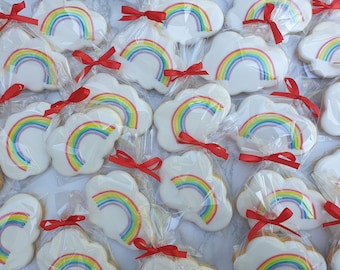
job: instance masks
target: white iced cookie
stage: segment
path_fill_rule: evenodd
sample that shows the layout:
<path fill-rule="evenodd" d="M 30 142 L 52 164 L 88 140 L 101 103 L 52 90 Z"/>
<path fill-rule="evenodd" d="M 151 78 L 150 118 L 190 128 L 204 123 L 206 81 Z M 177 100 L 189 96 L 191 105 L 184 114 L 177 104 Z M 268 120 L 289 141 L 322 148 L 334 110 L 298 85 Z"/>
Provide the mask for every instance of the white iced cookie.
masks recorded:
<path fill-rule="evenodd" d="M 340 75 L 340 53 L 338 49 L 340 42 L 340 23 L 332 22 L 323 22 L 319 24 L 312 30 L 311 34 L 307 36 L 302 39 L 298 46 L 298 53 L 302 60 L 310 64 L 309 69 L 318 76 L 322 77 L 331 78 L 336 77 Z"/>
<path fill-rule="evenodd" d="M 321 112 L 320 125 L 324 131 L 330 135 L 335 136 L 339 136 L 340 134 L 340 119 L 338 119 L 338 115 L 340 115 L 340 91 L 339 93 L 340 86 L 340 82 L 338 82 L 328 87 L 328 89 L 324 92 L 323 101 L 323 111 Z"/>
<path fill-rule="evenodd" d="M 247 243 L 246 247 L 241 252 L 234 257 L 233 266 L 235 270 L 256 269 L 301 269 L 326 270 L 327 268 L 326 263 L 322 255 L 309 246 L 304 245 L 298 241 L 286 239 L 281 239 L 275 236 L 260 236 Z"/>
<path fill-rule="evenodd" d="M 170 77 L 164 76 L 164 70 L 171 69 L 177 69 L 181 70 L 183 66 L 182 62 L 175 52 L 175 43 L 159 33 L 159 30 L 155 27 L 153 23 L 141 20 L 131 24 L 125 31 L 123 31 L 116 35 L 113 41 L 113 46 L 116 48 L 117 52 L 114 56 L 115 59 L 122 64 L 118 72 L 125 79 L 132 82 L 137 82 L 144 88 L 149 90 L 154 89 L 160 93 L 165 94 L 169 91 L 170 81 Z"/>
<path fill-rule="evenodd" d="M 290 228 L 297 230 L 307 230 L 314 229 L 322 225 L 326 220 L 326 214 L 322 207 L 326 201 L 318 191 L 308 188 L 301 179 L 294 177 L 284 178 L 279 174 L 271 170 L 261 170 L 255 174 L 242 192 L 238 195 L 236 204 L 237 209 L 241 216 L 246 217 L 246 213 L 247 209 L 257 212 L 262 215 L 272 218 L 279 216 L 282 211 L 287 207 L 293 212 L 293 216 L 282 224 Z M 248 219 L 250 226 L 254 226 L 257 220 Z"/>
<path fill-rule="evenodd" d="M 38 92 L 46 89 L 51 90 L 57 90 L 60 83 L 60 78 L 71 76 L 67 59 L 61 54 L 53 52 L 49 44 L 41 38 L 33 38 L 25 32 L 19 28 L 8 28 L 0 37 L 0 66 L 10 74 L 11 83 L 19 83 L 24 84 L 27 89 Z"/>
<path fill-rule="evenodd" d="M 185 132 L 199 141 L 205 142 L 209 135 L 217 131 L 219 125 L 229 112 L 231 105 L 231 100 L 227 90 L 223 87 L 216 84 L 208 84 L 196 89 L 185 89 L 178 94 L 174 100 L 167 101 L 158 107 L 154 114 L 154 121 L 158 131 L 157 138 L 161 147 L 168 151 L 173 152 L 186 150 L 190 148 L 190 145 L 180 144 L 177 141 L 181 132 Z"/>
<path fill-rule="evenodd" d="M 328 263 L 331 270 L 340 270 L 340 247 L 338 242 L 337 245 L 331 250 L 329 255 L 327 259 Z"/>
<path fill-rule="evenodd" d="M 147 129 L 149 129 L 152 123 L 152 119 L 153 113 L 151 108 L 148 103 L 147 103 L 139 97 L 137 92 L 132 86 L 121 84 L 113 77 L 104 73 L 99 74 L 95 75 L 88 80 L 84 86 L 90 90 L 90 94 L 88 98 L 90 106 L 108 106 L 115 110 L 120 116 L 123 122 L 123 125 L 131 132 L 141 135 L 145 133 Z"/>
<path fill-rule="evenodd" d="M 296 33 L 304 30 L 309 23 L 312 17 L 312 7 L 310 1 L 306 0 L 287 0 L 283 1 L 279 0 L 246 0 L 241 2 L 235 0 L 233 7 L 227 12 L 226 19 L 227 25 L 234 30 L 241 30 L 243 25 L 243 21 L 257 19 L 264 20 L 264 8 L 267 3 L 274 4 L 275 7 L 271 16 L 271 20 L 274 21 L 283 35 L 290 33 Z"/>
<path fill-rule="evenodd" d="M 162 11 L 166 13 L 166 18 L 163 23 L 159 25 L 174 41 L 189 45 L 192 44 L 198 40 L 203 38 L 207 38 L 217 33 L 222 28 L 224 21 L 224 16 L 222 11 L 218 5 L 214 2 L 209 0 L 189 0 L 185 1 L 173 0 L 159 0 L 152 2 L 152 7 L 156 10 Z"/>
<path fill-rule="evenodd" d="M 88 237 L 82 230 L 71 228 L 65 228 L 57 233 L 53 239 L 42 246 L 39 250 L 36 258 L 37 264 L 40 270 L 53 269 L 53 270 L 70 269 L 113 270 L 118 270 L 115 266 L 108 261 L 108 257 L 105 249 L 99 244 L 94 242 L 90 242 Z"/>
<path fill-rule="evenodd" d="M 5 270 L 10 269 L 17 270 L 21 269 L 25 266 L 32 260 L 35 250 L 34 244 L 40 233 L 39 224 L 42 217 L 42 209 L 38 200 L 32 196 L 27 194 L 17 194 L 10 198 L 0 209 L 0 269 Z"/>
<path fill-rule="evenodd" d="M 199 264 L 194 260 L 191 258 L 181 258 L 171 259 L 170 257 L 164 256 L 154 256 L 146 259 L 140 269 L 141 270 L 154 270 L 158 269 L 167 270 L 181 270 L 185 269 L 196 270 L 213 270 L 213 268 Z"/>
<path fill-rule="evenodd" d="M 161 180 L 160 187 L 160 196 L 165 205 L 173 209 L 183 212 L 183 218 L 194 223 L 204 230 L 211 231 L 217 231 L 222 229 L 228 225 L 232 216 L 232 208 L 227 196 L 227 190 L 223 180 L 214 175 L 211 162 L 207 156 L 201 151 L 190 151 L 180 156 L 171 156 L 163 161 L 163 164 L 159 172 Z"/>
<path fill-rule="evenodd" d="M 276 46 L 268 46 L 262 38 L 254 35 L 244 37 L 232 31 L 227 31 L 217 35 L 213 38 L 211 46 L 209 50 L 205 55 L 203 59 L 203 67 L 210 74 L 203 76 L 207 79 L 217 81 L 226 87 L 231 95 L 235 95 L 244 92 L 253 92 L 261 89 L 275 86 L 281 80 L 285 77 L 288 69 L 288 60 L 283 50 Z"/>
<path fill-rule="evenodd" d="M 137 237 L 141 237 L 144 239 L 149 239 L 150 231 L 150 204 L 148 200 L 143 194 L 139 192 L 138 187 L 134 179 L 131 175 L 123 171 L 114 171 L 106 175 L 98 175 L 89 180 L 86 186 L 86 195 L 90 221 L 101 228 L 108 237 L 129 248 L 134 249 L 133 240 Z"/>
<path fill-rule="evenodd" d="M 16 180 L 22 180 L 30 176 L 39 174 L 45 171 L 48 167 L 50 163 L 50 157 L 47 151 L 45 143 L 48 136 L 53 129 L 51 123 L 51 119 L 43 116 L 46 109 L 50 109 L 50 104 L 45 102 L 37 102 L 30 105 L 21 112 L 13 114 L 9 116 L 3 128 L 0 129 L 0 161 L 1 167 L 6 176 Z"/>
<path fill-rule="evenodd" d="M 52 132 L 48 138 L 47 143 L 47 147 L 52 159 L 52 164 L 58 173 L 65 176 L 74 176 L 78 174 L 89 174 L 97 172 L 101 167 L 104 161 L 104 157 L 110 153 L 113 149 L 115 142 L 120 136 L 122 128 L 122 123 L 118 114 L 110 108 L 106 107 L 101 107 L 92 109 L 86 113 L 77 113 L 70 116 L 67 120 L 64 125 L 59 127 Z"/>
<path fill-rule="evenodd" d="M 283 103 L 275 103 L 265 96 L 259 95 L 253 95 L 244 99 L 239 106 L 237 113 L 235 124 L 237 128 L 237 136 L 236 140 L 241 151 L 254 151 L 254 154 L 262 155 L 288 151 L 296 155 L 301 155 L 309 152 L 317 142 L 317 127 L 307 118 L 300 115 L 291 105 Z"/>
<path fill-rule="evenodd" d="M 51 1 L 47 0 L 43 0 L 39 5 L 33 17 L 39 20 L 39 24 L 38 26 L 41 32 L 53 46 L 58 51 L 64 51 L 68 50 L 72 51 L 86 47 L 92 46 L 93 44 L 98 45 L 104 40 L 107 30 L 107 24 L 104 18 L 98 13 L 88 9 L 83 2 L 74 0 L 57 0 Z"/>

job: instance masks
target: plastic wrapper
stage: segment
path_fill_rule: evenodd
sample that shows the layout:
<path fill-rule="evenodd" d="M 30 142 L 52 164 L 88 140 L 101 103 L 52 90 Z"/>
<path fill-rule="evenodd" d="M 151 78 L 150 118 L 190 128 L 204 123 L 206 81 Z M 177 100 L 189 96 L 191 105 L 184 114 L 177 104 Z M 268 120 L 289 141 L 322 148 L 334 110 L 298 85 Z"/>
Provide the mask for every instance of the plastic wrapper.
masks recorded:
<path fill-rule="evenodd" d="M 28 264 L 33 259 L 35 252 L 35 243 L 40 233 L 39 224 L 42 218 L 42 213 L 43 211 L 39 201 L 34 197 L 28 194 L 18 193 L 7 200 L 2 206 L 0 210 L 1 222 L 1 247 L 0 251 L 1 257 L 1 264 L 3 269 L 21 269 Z"/>
<path fill-rule="evenodd" d="M 305 241 L 293 236 L 286 234 L 277 235 L 270 233 L 266 233 L 262 234 L 259 234 L 250 240 L 246 241 L 240 246 L 237 249 L 233 258 L 233 269 L 236 270 L 251 269 L 270 269 L 274 267 L 279 268 L 290 268 L 303 269 L 326 270 L 327 268 L 326 262 L 322 255 L 316 250 L 313 247 L 310 243 L 305 243 Z"/>
<path fill-rule="evenodd" d="M 329 242 L 331 242 L 331 246 L 328 253 L 327 260 L 328 265 L 330 270 L 339 270 L 340 264 L 340 247 L 339 238 L 335 238 L 337 239 L 333 239 Z"/>
<path fill-rule="evenodd" d="M 328 217 L 324 210 L 324 205 L 326 201 L 319 191 L 302 175 L 291 169 L 284 168 L 277 165 L 272 165 L 260 169 L 253 175 L 243 189 L 238 195 L 236 202 L 236 207 L 241 216 L 247 217 L 247 210 L 249 209 L 263 216 L 270 218 L 277 218 L 285 208 L 289 208 L 293 214 L 290 218 L 281 223 L 286 226 L 297 231 L 302 231 L 315 229 L 321 227 Z M 252 219 L 247 219 L 251 228 L 257 223 Z M 269 230 L 276 231 L 280 228 L 276 226 L 269 226 Z"/>
<path fill-rule="evenodd" d="M 160 178 L 159 193 L 161 201 L 165 206 L 175 210 L 181 215 L 183 219 L 192 222 L 202 229 L 208 231 L 218 231 L 223 229 L 229 224 L 232 214 L 232 207 L 227 195 L 227 187 L 223 179 L 216 175 L 216 170 L 213 163 L 205 153 L 201 151 L 189 151 L 180 156 L 171 156 L 164 160 L 160 172 Z"/>
<path fill-rule="evenodd" d="M 284 51 L 276 46 L 269 46 L 260 36 L 252 35 L 244 37 L 235 32 L 229 31 L 225 31 L 213 36 L 210 47 L 203 58 L 203 66 L 209 74 L 203 78 L 220 83 L 229 91 L 230 95 L 236 95 L 243 92 L 254 92 L 263 89 L 275 86 L 286 76 L 288 68 L 288 60 Z"/>

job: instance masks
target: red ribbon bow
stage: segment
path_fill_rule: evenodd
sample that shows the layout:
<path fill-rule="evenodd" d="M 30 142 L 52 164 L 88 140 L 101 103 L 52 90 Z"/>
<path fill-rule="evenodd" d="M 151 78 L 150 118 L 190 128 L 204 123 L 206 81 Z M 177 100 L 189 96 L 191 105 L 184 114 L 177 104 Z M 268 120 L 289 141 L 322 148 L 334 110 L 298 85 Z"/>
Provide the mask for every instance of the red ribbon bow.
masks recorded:
<path fill-rule="evenodd" d="M 329 10 L 333 10 L 340 9 L 340 1 L 338 0 L 332 0 L 334 1 L 330 4 L 328 4 L 324 2 L 317 0 L 313 0 L 312 2 L 313 8 L 314 6 L 312 13 L 315 14 L 321 13 L 321 12 Z"/>
<path fill-rule="evenodd" d="M 291 167 L 295 169 L 299 169 L 300 164 L 296 162 L 296 158 L 292 153 L 288 152 L 282 152 L 280 153 L 273 154 L 266 156 L 259 156 L 248 154 L 244 154 L 242 152 L 239 156 L 239 160 L 245 162 L 251 162 L 249 163 L 255 162 L 270 161 L 285 165 Z"/>
<path fill-rule="evenodd" d="M 333 203 L 329 201 L 328 201 L 324 204 L 324 208 L 328 214 L 329 214 L 336 219 L 335 221 L 327 222 L 323 224 L 323 227 L 333 226 L 335 225 L 339 225 L 340 223 L 340 208 Z"/>
<path fill-rule="evenodd" d="M 246 217 L 252 219 L 258 220 L 258 221 L 250 231 L 248 235 L 248 241 L 252 240 L 261 229 L 268 224 L 270 224 L 278 226 L 298 236 L 300 236 L 300 235 L 287 227 L 281 224 L 282 223 L 287 220 L 291 217 L 293 216 L 293 212 L 288 208 L 285 208 L 280 214 L 279 216 L 274 219 L 269 219 L 262 215 L 257 212 L 247 209 L 246 213 Z"/>
<path fill-rule="evenodd" d="M 84 220 L 85 220 L 85 216 L 81 215 L 74 215 L 69 217 L 65 220 L 44 220 L 40 222 L 40 226 L 43 230 L 48 231 L 50 231 L 56 229 L 60 227 L 69 226 L 76 226 L 80 227 L 81 226 L 77 223 Z"/>
<path fill-rule="evenodd" d="M 111 47 L 109 50 L 96 61 L 92 59 L 89 55 L 82 51 L 78 50 L 74 51 L 72 54 L 73 58 L 74 57 L 80 62 L 86 65 L 87 65 L 82 72 L 81 72 L 75 77 L 75 81 L 79 83 L 79 80 L 87 75 L 94 66 L 99 65 L 100 65 L 113 70 L 118 70 L 122 64 L 116 61 L 108 59 L 116 52 L 114 47 Z"/>
<path fill-rule="evenodd" d="M 2 31 L 10 21 L 14 20 L 18 22 L 29 23 L 29 24 L 38 25 L 38 20 L 36 19 L 20 15 L 17 14 L 24 9 L 25 9 L 26 6 L 24 1 L 12 5 L 12 8 L 10 14 L 5 14 L 1 12 L 0 13 L 0 19 L 3 19 L 8 20 L 0 27 L 0 31 Z"/>
<path fill-rule="evenodd" d="M 179 78 L 187 76 L 207 75 L 208 75 L 208 73 L 207 71 L 202 69 L 203 67 L 203 66 L 202 62 L 201 62 L 191 66 L 187 69 L 183 71 L 170 69 L 166 70 L 164 70 L 164 76 L 171 77 L 171 79 L 170 81 L 172 82 Z"/>
<path fill-rule="evenodd" d="M 68 99 L 63 101 L 59 101 L 51 105 L 50 109 L 46 110 L 44 114 L 44 117 L 48 116 L 52 114 L 58 113 L 65 107 L 71 103 L 77 103 L 82 101 L 88 97 L 90 93 L 90 90 L 84 87 L 80 87 L 80 88 L 73 92 Z"/>
<path fill-rule="evenodd" d="M 276 44 L 278 44 L 282 42 L 284 38 L 275 22 L 271 20 L 271 16 L 273 11 L 275 7 L 275 5 L 271 3 L 267 3 L 264 8 L 264 18 L 263 20 L 259 19 L 254 19 L 243 21 L 243 24 L 260 23 L 265 23 L 269 25 L 274 36 L 274 37 Z"/>
<path fill-rule="evenodd" d="M 229 156 L 225 149 L 217 144 L 213 143 L 204 143 L 197 140 L 188 134 L 184 132 L 180 132 L 177 142 L 180 144 L 189 144 L 199 146 L 208 150 L 213 153 L 213 154 L 226 160 Z"/>
<path fill-rule="evenodd" d="M 165 12 L 157 11 L 148 11 L 142 12 L 136 9 L 129 6 L 122 6 L 122 12 L 123 14 L 127 14 L 127 16 L 122 16 L 122 18 L 120 18 L 120 21 L 125 21 L 136 20 L 143 16 L 147 17 L 150 21 L 151 20 L 162 23 L 166 18 L 166 14 Z"/>
<path fill-rule="evenodd" d="M 299 90 L 298 86 L 294 79 L 290 78 L 285 78 L 284 80 L 286 85 L 289 92 L 290 93 L 280 92 L 274 92 L 270 94 L 272 95 L 286 97 L 294 99 L 297 99 L 302 101 L 312 113 L 313 117 L 318 118 L 320 114 L 320 110 L 317 105 L 312 102 L 311 100 L 304 96 L 301 96 Z"/>
<path fill-rule="evenodd" d="M 178 250 L 178 248 L 174 245 L 167 245 L 160 247 L 154 248 L 156 247 L 149 247 L 144 239 L 140 238 L 134 238 L 134 243 L 137 248 L 141 250 L 147 251 L 143 254 L 137 257 L 136 259 L 145 258 L 143 257 L 151 256 L 158 253 L 162 253 L 168 256 L 182 258 L 186 258 L 187 256 L 187 252 Z"/>
<path fill-rule="evenodd" d="M 0 98 L 0 103 L 3 103 L 19 95 L 24 89 L 26 87 L 22 84 L 13 84 L 12 86 L 8 88 L 5 92 Z"/>
<path fill-rule="evenodd" d="M 121 166 L 128 168 L 134 168 L 139 170 L 149 175 L 154 178 L 158 181 L 160 181 L 160 177 L 154 171 L 158 170 L 161 166 L 162 165 L 162 161 L 159 157 L 155 157 L 143 163 L 139 164 L 129 155 L 125 152 L 121 150 L 116 150 L 116 156 L 109 155 L 109 161 L 110 161 Z"/>

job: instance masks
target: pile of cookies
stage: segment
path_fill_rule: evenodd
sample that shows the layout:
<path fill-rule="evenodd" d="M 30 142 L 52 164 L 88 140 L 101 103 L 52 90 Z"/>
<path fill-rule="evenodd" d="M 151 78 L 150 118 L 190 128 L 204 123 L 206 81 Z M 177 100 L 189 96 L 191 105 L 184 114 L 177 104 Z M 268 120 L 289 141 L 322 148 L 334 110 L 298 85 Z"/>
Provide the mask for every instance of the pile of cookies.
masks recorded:
<path fill-rule="evenodd" d="M 128 263 L 138 258 L 137 269 L 146 269 L 272 269 L 340 269 L 340 243 L 337 226 L 340 222 L 338 150 L 313 163 L 307 159 L 320 142 L 320 136 L 334 140 L 340 135 L 338 79 L 340 71 L 340 28 L 337 22 L 340 15 L 337 4 L 305 0 L 258 0 L 234 1 L 227 10 L 221 8 L 220 2 L 209 0 L 150 0 L 109 3 L 110 8 L 121 9 L 121 19 L 113 21 L 100 13 L 106 8 L 95 6 L 95 1 L 65 0 L 38 0 L 30 16 L 24 15 L 25 2 L 13 4 L 0 3 L 0 123 L 0 165 L 3 173 L 0 222 L 0 269 L 135 269 L 136 263 Z M 47 179 L 45 189 L 49 194 L 49 183 L 79 182 L 80 198 L 73 202 L 73 190 L 67 190 L 66 201 L 55 198 L 68 209 L 47 209 L 59 216 L 47 220 L 43 196 L 28 187 L 48 171 L 55 179 Z M 215 261 L 201 250 L 190 246 L 178 233 L 182 224 L 187 224 L 202 236 L 220 237 L 223 242 L 234 236 L 234 254 L 220 248 L 214 255 L 220 260 Z M 332 242 L 326 260 L 309 239 L 306 233 L 329 226 Z M 230 178 L 230 165 L 243 162 L 258 164 L 250 178 L 241 180 L 238 185 L 232 184 L 239 172 L 233 171 Z M 242 235 L 235 224 L 240 221 L 247 229 L 247 235 Z M 117 255 L 115 247 L 129 252 L 122 258 Z M 302 169 L 305 165 L 314 168 L 312 173 Z"/>

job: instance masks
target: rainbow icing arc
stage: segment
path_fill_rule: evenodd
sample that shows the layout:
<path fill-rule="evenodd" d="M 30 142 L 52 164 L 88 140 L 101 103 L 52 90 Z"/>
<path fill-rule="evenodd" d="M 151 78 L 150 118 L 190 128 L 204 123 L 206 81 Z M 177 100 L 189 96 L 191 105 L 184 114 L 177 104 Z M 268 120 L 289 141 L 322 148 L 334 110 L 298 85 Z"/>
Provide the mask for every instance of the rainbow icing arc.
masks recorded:
<path fill-rule="evenodd" d="M 255 62 L 257 66 L 259 71 L 260 80 L 276 80 L 276 73 L 274 65 L 272 59 L 262 50 L 255 48 L 241 48 L 243 49 L 238 49 L 231 52 L 226 56 L 223 59 L 220 63 L 217 69 L 215 77 L 216 80 L 230 80 L 232 72 L 237 65 L 245 61 L 250 61 Z"/>
<path fill-rule="evenodd" d="M 178 106 L 172 117 L 172 130 L 175 137 L 178 138 L 180 132 L 187 132 L 185 125 L 186 125 L 186 119 L 190 112 L 197 110 L 202 110 L 208 113 L 213 116 L 217 113 L 223 110 L 224 106 L 222 104 L 210 97 L 204 96 L 195 96 L 188 99 Z"/>
<path fill-rule="evenodd" d="M 296 205 L 300 209 L 301 215 L 301 219 L 315 220 L 317 218 L 315 208 L 313 203 L 310 198 L 306 195 L 296 190 L 288 189 L 284 189 L 280 190 L 276 190 L 275 192 L 268 194 L 265 198 L 266 203 L 267 203 L 269 208 L 272 209 L 277 205 L 283 203 L 291 203 Z M 267 212 L 266 206 L 261 202 L 258 206 L 257 212 L 263 215 Z"/>
<path fill-rule="evenodd" d="M 1 236 L 8 227 L 13 227 L 24 228 L 27 223 L 29 219 L 29 215 L 28 213 L 20 212 L 12 212 L 0 217 L 0 239 L 1 241 Z M 0 241 L 0 264 L 6 264 L 6 262 L 10 254 L 10 251 L 5 248 Z"/>
<path fill-rule="evenodd" d="M 314 269 L 310 262 L 306 260 L 306 258 L 302 256 L 296 254 L 290 253 L 282 253 L 284 254 L 279 254 L 269 258 L 260 265 L 257 269 L 258 270 L 273 270 L 282 268 L 286 269 L 299 270 L 310 270 Z"/>
<path fill-rule="evenodd" d="M 40 31 L 44 34 L 50 36 L 54 36 L 56 29 L 60 23 L 66 20 L 71 20 L 75 22 L 79 27 L 79 34 L 81 39 L 88 40 L 94 40 L 94 29 L 93 22 L 91 16 L 88 11 L 76 6 L 63 6 L 50 11 L 44 19 Z"/>
<path fill-rule="evenodd" d="M 130 245 L 132 242 L 138 235 L 141 228 L 141 215 L 137 206 L 131 198 L 124 194 L 118 191 L 112 190 L 108 190 L 97 194 L 92 197 L 97 206 L 101 210 L 105 208 L 105 207 L 112 206 L 121 208 L 125 213 L 128 220 L 127 225 L 123 231 L 120 234 L 121 239 L 126 243 Z"/>
<path fill-rule="evenodd" d="M 61 256 L 56 259 L 51 265 L 48 269 L 51 270 L 68 270 L 73 268 L 77 269 L 88 270 L 103 270 L 103 269 L 99 263 L 94 258 L 89 256 L 85 254 L 77 253 L 69 253 Z"/>
<path fill-rule="evenodd" d="M 258 0 L 260 1 L 256 1 L 253 5 L 252 4 L 245 15 L 245 20 L 260 19 L 261 19 L 261 14 L 263 14 L 264 8 L 267 3 L 273 4 L 275 5 L 275 9 L 281 9 L 288 12 L 290 17 L 291 22 L 296 23 L 300 23 L 305 21 L 304 17 L 300 8 L 294 1 L 290 0 L 285 1 L 277 0 Z"/>
<path fill-rule="evenodd" d="M 125 126 L 133 129 L 137 129 L 138 127 L 138 112 L 135 106 L 130 100 L 125 97 L 115 93 L 103 93 L 97 95 L 91 98 L 90 105 L 94 106 L 99 105 L 108 105 L 114 107 L 112 108 L 116 108 L 124 114 L 123 121 L 123 122 Z"/>
<path fill-rule="evenodd" d="M 169 53 L 167 52 L 165 48 L 156 42 L 148 39 L 138 39 L 131 42 L 124 48 L 120 54 L 120 56 L 130 62 L 133 62 L 134 59 L 140 55 L 147 54 L 152 56 L 157 60 L 159 64 L 159 68 L 157 73 L 155 79 L 165 85 L 168 86 L 170 82 L 170 77 L 164 75 L 164 70 L 169 69 L 173 69 L 173 63 Z"/>
<path fill-rule="evenodd" d="M 81 156 L 80 145 L 83 139 L 89 135 L 93 135 L 98 136 L 104 140 L 115 130 L 114 126 L 104 122 L 98 121 L 88 121 L 90 122 L 85 122 L 75 128 L 70 135 L 66 143 L 65 150 L 66 156 L 69 163 L 71 167 L 74 171 L 78 172 L 86 162 Z"/>
<path fill-rule="evenodd" d="M 31 63 L 33 62 L 38 64 L 42 67 L 44 74 L 44 83 L 51 85 L 57 85 L 57 68 L 55 63 L 53 59 L 45 53 L 41 51 L 35 49 L 27 48 L 22 48 L 16 50 L 9 55 L 4 64 L 4 68 L 8 71 L 18 74 L 20 67 L 26 63 Z"/>
<path fill-rule="evenodd" d="M 211 32 L 212 28 L 210 20 L 208 15 L 205 10 L 204 10 L 200 7 L 199 6 L 192 3 L 186 2 L 179 2 L 181 3 L 176 3 L 166 8 L 164 11 L 166 14 L 166 18 L 163 24 L 166 28 L 171 21 L 171 20 L 178 16 L 185 16 L 187 17 L 189 15 L 195 19 L 197 30 L 201 32 Z"/>
<path fill-rule="evenodd" d="M 184 174 L 175 177 L 171 179 L 172 182 L 178 190 L 187 189 L 192 189 L 196 191 L 201 195 L 204 200 L 201 205 L 203 205 L 199 212 L 201 219 L 207 224 L 209 224 L 216 214 L 218 206 L 217 199 L 214 190 L 210 187 L 208 183 L 201 178 L 195 175 L 189 174 Z"/>
<path fill-rule="evenodd" d="M 288 138 L 289 142 L 289 148 L 299 150 L 303 149 L 303 135 L 300 129 L 294 121 L 288 117 L 281 114 L 268 112 L 270 113 L 264 113 L 255 115 L 250 118 L 243 124 L 239 130 L 239 136 L 252 139 L 251 138 L 256 135 L 257 131 L 262 128 L 277 128 L 283 131 Z"/>
<path fill-rule="evenodd" d="M 336 37 L 332 39 L 331 39 L 322 45 L 319 50 L 315 58 L 324 61 L 329 62 L 333 59 L 332 58 L 336 51 L 338 51 L 340 48 L 340 37 Z"/>
<path fill-rule="evenodd" d="M 30 128 L 34 128 L 42 131 L 43 132 L 47 130 L 51 122 L 51 119 L 38 115 L 29 115 L 29 116 L 19 119 L 12 127 L 9 131 L 7 136 L 6 145 L 6 150 L 8 155 L 11 160 L 16 166 L 18 168 L 26 172 L 31 161 L 29 157 L 26 157 L 22 150 L 20 148 L 21 143 L 20 142 L 20 137 L 24 132 L 26 130 Z"/>

